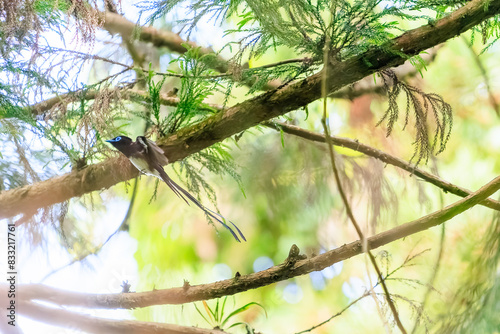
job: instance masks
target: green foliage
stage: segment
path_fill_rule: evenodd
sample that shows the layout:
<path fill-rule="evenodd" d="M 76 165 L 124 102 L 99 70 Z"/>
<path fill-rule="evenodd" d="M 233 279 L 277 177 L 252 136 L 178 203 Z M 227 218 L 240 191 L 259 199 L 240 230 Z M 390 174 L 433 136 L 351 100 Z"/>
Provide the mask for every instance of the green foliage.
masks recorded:
<path fill-rule="evenodd" d="M 267 313 L 262 305 L 256 302 L 250 302 L 234 310 L 229 314 L 226 317 L 224 313 L 228 296 L 226 296 L 220 305 L 220 299 L 217 299 L 215 309 L 214 307 L 213 311 L 206 301 L 202 301 L 207 318 L 194 302 L 195 309 L 198 313 L 212 328 L 221 330 L 228 329 L 236 326 L 243 325 L 248 325 L 242 322 L 237 322 L 232 324 L 227 327 L 229 321 L 235 316 L 247 310 L 252 306 L 258 306 L 262 308 L 266 314 L 267 318 Z"/>
<path fill-rule="evenodd" d="M 317 61 L 322 59 L 323 49 L 327 40 L 330 42 L 329 48 L 339 57 L 343 58 L 357 54 L 375 45 L 381 45 L 393 37 L 393 32 L 399 30 L 397 19 L 414 18 L 403 11 L 409 7 L 405 4 L 391 6 L 380 0 L 360 1 L 337 1 L 333 2 L 322 0 L 316 1 L 304 0 L 282 1 L 278 0 L 270 1 L 259 0 L 245 1 L 213 1 L 202 0 L 190 2 L 188 6 L 189 10 L 188 18 L 180 22 L 193 28 L 200 19 L 205 16 L 222 21 L 226 20 L 234 16 L 238 17 L 237 29 L 228 29 L 226 33 L 238 33 L 244 36 L 238 43 L 240 47 L 239 54 L 235 58 L 240 58 L 242 53 L 248 51 L 250 57 L 260 57 L 269 49 L 275 49 L 280 46 L 285 46 L 297 52 L 311 55 L 313 59 Z M 160 1 L 142 9 L 146 11 L 153 11 L 150 17 L 154 19 L 167 14 L 176 6 L 187 1 Z"/>
<path fill-rule="evenodd" d="M 15 95 L 13 91 L 13 87 L 9 85 L 6 85 L 0 82 L 0 119 L 9 117 L 9 115 L 16 115 L 20 112 L 19 108 L 15 103 Z"/>
<path fill-rule="evenodd" d="M 482 43 L 485 44 L 480 54 L 482 54 L 495 44 L 500 38 L 500 18 L 494 17 L 482 23 L 479 27 L 475 27 L 472 31 L 471 38 L 471 45 L 474 41 L 475 36 L 478 32 L 480 34 L 482 39 Z"/>
<path fill-rule="evenodd" d="M 69 101 L 60 100 L 51 111 L 41 114 L 30 108 L 36 100 L 44 100 L 51 94 L 71 92 L 68 71 L 63 65 L 68 61 L 61 54 L 61 50 L 47 46 L 48 40 L 39 38 L 46 32 L 50 32 L 64 41 L 63 27 L 67 16 L 65 12 L 73 8 L 68 2 L 53 0 L 38 0 L 13 2 L 0 10 L 0 17 L 3 22 L 0 28 L 0 75 L 2 79 L 0 86 L 0 120 L 8 120 L 0 124 L 0 133 L 14 133 L 24 139 L 24 132 L 29 131 L 36 135 L 40 140 L 45 141 L 47 154 L 52 157 L 52 161 L 57 162 L 59 168 L 63 168 L 70 162 L 75 168 L 81 168 L 95 152 L 92 148 L 99 136 L 99 132 L 91 134 L 89 130 L 96 124 L 86 112 L 84 106 L 87 102 L 82 98 L 81 106 L 71 105 L 80 98 L 68 93 Z M 85 86 L 79 93 L 85 94 Z M 56 110 L 60 113 L 53 118 Z M 76 59 L 72 65 L 76 66 Z"/>
<path fill-rule="evenodd" d="M 149 66 L 149 70 L 147 80 L 147 84 L 150 100 L 150 113 L 146 113 L 146 123 L 150 122 L 149 116 L 154 117 L 154 123 L 159 129 L 163 129 L 166 125 L 166 119 L 160 117 L 160 110 L 161 104 L 160 97 L 161 89 L 167 77 L 165 75 L 159 82 L 155 83 L 153 80 L 155 73 L 152 69 L 152 66 L 150 62 Z"/>
<path fill-rule="evenodd" d="M 185 43 L 184 46 L 188 51 L 171 61 L 178 64 L 182 74 L 181 81 L 181 87 L 178 93 L 179 101 L 175 110 L 168 115 L 162 124 L 165 125 L 160 128 L 160 132 L 167 134 L 173 133 L 182 127 L 192 124 L 197 121 L 199 121 L 202 116 L 206 116 L 212 114 L 204 103 L 204 100 L 219 90 L 220 86 L 217 81 L 206 80 L 205 76 L 213 75 L 214 71 L 207 65 L 217 56 L 213 54 L 202 54 L 199 48 L 194 48 Z"/>
<path fill-rule="evenodd" d="M 222 21 L 223 19 L 228 17 L 235 12 L 237 8 L 242 2 L 241 0 L 232 1 L 228 0 L 224 1 L 216 0 L 212 1 L 208 0 L 195 0 L 189 6 L 189 11 L 187 16 L 194 13 L 193 18 L 184 18 L 181 23 L 188 23 L 192 29 L 203 16 L 208 15 L 213 19 Z M 159 1 L 151 1 L 145 4 L 137 5 L 144 12 L 152 12 L 148 17 L 148 21 L 152 22 L 168 14 L 175 8 L 185 2 L 187 0 L 175 0 L 171 1 L 165 0 Z"/>
<path fill-rule="evenodd" d="M 60 24 L 64 19 L 64 13 L 68 11 L 71 7 L 70 3 L 65 1 L 53 0 L 37 0 L 33 2 L 33 8 L 35 13 L 48 25 L 52 26 L 56 24 Z"/>
<path fill-rule="evenodd" d="M 467 1 L 453 0 L 442 0 L 438 1 L 432 0 L 413 0 L 411 1 L 401 0 L 396 2 L 412 11 L 420 11 L 424 9 L 433 11 L 435 13 L 435 17 L 425 16 L 422 17 L 428 19 L 430 24 L 436 19 L 441 18 L 451 11 L 467 4 Z M 497 15 L 488 20 L 471 29 L 471 44 L 473 44 L 477 34 L 479 35 L 482 41 L 485 46 L 482 52 L 484 52 L 500 39 L 500 20 Z M 485 7 L 488 7 L 489 3 L 485 2 Z"/>

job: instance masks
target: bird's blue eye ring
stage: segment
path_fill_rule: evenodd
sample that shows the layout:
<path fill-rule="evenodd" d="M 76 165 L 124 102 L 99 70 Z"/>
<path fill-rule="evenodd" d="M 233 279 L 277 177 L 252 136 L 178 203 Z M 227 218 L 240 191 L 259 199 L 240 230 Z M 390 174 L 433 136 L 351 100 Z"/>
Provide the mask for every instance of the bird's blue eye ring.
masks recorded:
<path fill-rule="evenodd" d="M 106 140 L 106 142 L 113 143 L 118 142 L 122 140 L 122 137 L 120 136 L 117 137 L 109 140 Z"/>

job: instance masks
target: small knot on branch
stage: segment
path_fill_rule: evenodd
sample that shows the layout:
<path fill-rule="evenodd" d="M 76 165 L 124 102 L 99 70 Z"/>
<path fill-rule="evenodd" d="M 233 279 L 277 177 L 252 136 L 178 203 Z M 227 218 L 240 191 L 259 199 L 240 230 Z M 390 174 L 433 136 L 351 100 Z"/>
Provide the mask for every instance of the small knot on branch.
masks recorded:
<path fill-rule="evenodd" d="M 300 255 L 300 251 L 299 247 L 295 244 L 293 244 L 290 249 L 289 254 L 286 260 L 285 261 L 285 267 L 290 267 L 294 265 L 298 260 L 306 259 L 308 257 L 304 254 Z"/>

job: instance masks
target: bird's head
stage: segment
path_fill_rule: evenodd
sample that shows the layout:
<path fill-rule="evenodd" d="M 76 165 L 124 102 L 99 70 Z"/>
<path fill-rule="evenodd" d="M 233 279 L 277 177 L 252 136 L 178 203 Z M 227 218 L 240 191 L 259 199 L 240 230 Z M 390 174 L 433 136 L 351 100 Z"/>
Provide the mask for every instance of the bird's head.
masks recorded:
<path fill-rule="evenodd" d="M 117 149 L 121 151 L 120 148 L 123 148 L 128 146 L 132 143 L 132 139 L 126 136 L 118 136 L 114 138 L 106 141 L 107 142 L 111 144 Z"/>

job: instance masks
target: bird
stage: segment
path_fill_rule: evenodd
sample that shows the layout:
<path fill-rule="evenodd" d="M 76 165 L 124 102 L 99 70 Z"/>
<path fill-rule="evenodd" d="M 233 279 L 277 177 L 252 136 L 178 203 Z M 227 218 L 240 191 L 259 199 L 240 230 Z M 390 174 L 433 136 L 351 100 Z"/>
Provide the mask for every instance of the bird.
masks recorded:
<path fill-rule="evenodd" d="M 163 150 L 154 142 L 143 136 L 137 136 L 135 143 L 130 137 L 124 136 L 118 136 L 112 139 L 105 140 L 128 158 L 131 163 L 142 173 L 147 175 L 154 176 L 164 181 L 177 196 L 185 201 L 189 205 L 188 199 L 201 209 L 209 216 L 217 221 L 230 231 L 234 238 L 241 243 L 240 237 L 245 241 L 247 241 L 238 227 L 232 222 L 226 219 L 218 213 L 209 209 L 202 204 L 192 195 L 172 180 L 167 174 L 163 168 L 163 166 L 168 164 L 168 159 L 165 155 Z M 227 221 L 237 230 L 238 234 L 228 225 L 224 222 Z"/>

